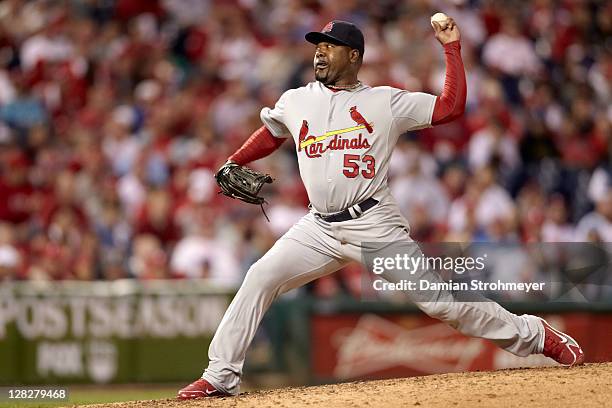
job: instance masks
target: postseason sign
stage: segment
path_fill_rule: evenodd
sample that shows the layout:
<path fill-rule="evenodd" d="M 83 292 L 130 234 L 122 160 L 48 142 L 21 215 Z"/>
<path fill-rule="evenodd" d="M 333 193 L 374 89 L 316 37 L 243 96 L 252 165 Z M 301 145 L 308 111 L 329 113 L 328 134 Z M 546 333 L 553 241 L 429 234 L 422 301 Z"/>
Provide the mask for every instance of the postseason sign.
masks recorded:
<path fill-rule="evenodd" d="M 4 384 L 29 383 L 95 382 L 99 383 L 132 381 L 147 381 L 187 379 L 199 370 L 209 343 L 228 305 L 232 291 L 218 290 L 198 281 L 182 282 L 167 281 L 142 283 L 131 281 L 89 283 L 71 282 L 42 285 L 28 282 L 2 286 L 0 290 L 0 361 L 0 379 Z M 173 373 L 168 373 L 166 363 L 172 361 Z"/>

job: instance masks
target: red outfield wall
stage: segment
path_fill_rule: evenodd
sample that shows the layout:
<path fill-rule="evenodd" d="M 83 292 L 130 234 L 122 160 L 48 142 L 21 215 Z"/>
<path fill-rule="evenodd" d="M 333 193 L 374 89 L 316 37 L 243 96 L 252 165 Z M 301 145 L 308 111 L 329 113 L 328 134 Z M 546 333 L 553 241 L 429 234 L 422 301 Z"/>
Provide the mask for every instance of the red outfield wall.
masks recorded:
<path fill-rule="evenodd" d="M 338 380 L 410 376 L 447 372 L 487 370 L 525 366 L 555 365 L 553 361 L 541 355 L 519 358 L 497 347 L 489 341 L 464 336 L 445 324 L 422 314 L 397 314 L 339 313 L 335 314 L 311 314 L 310 319 L 311 361 L 312 373 L 316 379 L 323 381 L 333 379 Z M 583 347 L 588 362 L 612 361 L 612 313 L 571 312 L 562 314 L 542 314 L 554 326 L 572 335 Z"/>

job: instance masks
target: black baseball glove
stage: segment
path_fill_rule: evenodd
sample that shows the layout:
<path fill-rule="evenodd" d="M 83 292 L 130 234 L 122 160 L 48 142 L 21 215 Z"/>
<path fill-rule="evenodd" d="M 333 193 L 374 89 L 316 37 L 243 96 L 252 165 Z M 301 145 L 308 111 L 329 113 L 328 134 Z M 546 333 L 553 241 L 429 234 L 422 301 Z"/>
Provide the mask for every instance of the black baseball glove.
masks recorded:
<path fill-rule="evenodd" d="M 260 173 L 249 168 L 232 162 L 228 162 L 219 169 L 215 176 L 217 183 L 220 187 L 223 194 L 230 197 L 241 200 L 247 203 L 261 205 L 265 202 L 264 198 L 258 195 L 261 189 L 265 183 L 272 183 L 273 180 L 270 175 Z"/>

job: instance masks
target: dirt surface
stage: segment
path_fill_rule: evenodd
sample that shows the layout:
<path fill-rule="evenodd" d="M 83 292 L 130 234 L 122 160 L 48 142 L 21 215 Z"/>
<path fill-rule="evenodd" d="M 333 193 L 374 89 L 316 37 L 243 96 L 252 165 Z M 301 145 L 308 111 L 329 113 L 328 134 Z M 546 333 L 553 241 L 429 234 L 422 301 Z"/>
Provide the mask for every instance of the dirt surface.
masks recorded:
<path fill-rule="evenodd" d="M 558 367 L 503 370 L 491 372 L 459 373 L 397 379 L 347 383 L 310 387 L 289 388 L 246 393 L 236 397 L 203 399 L 192 401 L 162 400 L 128 402 L 87 406 L 105 408 L 218 407 L 268 407 L 272 408 L 316 406 L 333 407 L 475 407 L 612 407 L 612 363 L 582 365 L 569 369 Z"/>

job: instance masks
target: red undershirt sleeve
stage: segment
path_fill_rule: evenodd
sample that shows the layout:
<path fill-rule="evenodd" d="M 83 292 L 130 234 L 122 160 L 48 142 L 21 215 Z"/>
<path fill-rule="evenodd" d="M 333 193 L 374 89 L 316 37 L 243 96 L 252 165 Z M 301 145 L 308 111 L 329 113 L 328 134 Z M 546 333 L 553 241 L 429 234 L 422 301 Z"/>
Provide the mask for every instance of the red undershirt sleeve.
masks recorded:
<path fill-rule="evenodd" d="M 253 161 L 260 159 L 269 155 L 280 147 L 287 138 L 280 138 L 273 136 L 271 132 L 264 126 L 262 126 L 251 135 L 247 140 L 228 160 L 240 165 L 244 165 Z"/>
<path fill-rule="evenodd" d="M 437 125 L 450 122 L 458 118 L 464 113 L 467 93 L 467 89 L 465 73 L 460 51 L 461 48 L 459 40 L 443 45 L 444 49 L 446 65 L 446 72 L 443 91 L 440 96 L 436 98 L 432 118 L 432 125 Z"/>

